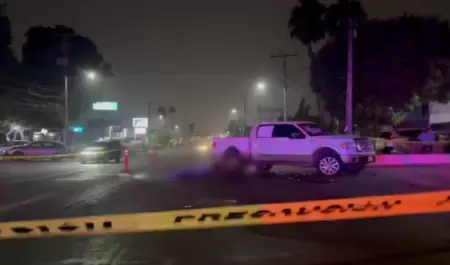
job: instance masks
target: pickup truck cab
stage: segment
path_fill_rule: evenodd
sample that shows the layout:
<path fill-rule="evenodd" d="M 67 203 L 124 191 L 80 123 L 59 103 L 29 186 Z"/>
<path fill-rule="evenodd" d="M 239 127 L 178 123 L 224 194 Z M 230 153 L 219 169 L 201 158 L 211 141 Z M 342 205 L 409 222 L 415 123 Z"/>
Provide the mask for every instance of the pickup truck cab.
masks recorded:
<path fill-rule="evenodd" d="M 375 150 L 369 139 L 350 135 L 335 135 L 329 132 L 314 122 L 268 122 L 259 124 L 252 129 L 250 137 L 213 138 L 213 158 L 217 165 L 229 164 L 229 160 L 239 161 L 239 165 L 255 164 L 259 171 L 269 171 L 273 165 L 296 165 L 304 167 L 315 167 L 320 175 L 335 176 L 345 172 L 352 174 L 358 173 L 364 169 L 366 164 L 375 162 Z"/>

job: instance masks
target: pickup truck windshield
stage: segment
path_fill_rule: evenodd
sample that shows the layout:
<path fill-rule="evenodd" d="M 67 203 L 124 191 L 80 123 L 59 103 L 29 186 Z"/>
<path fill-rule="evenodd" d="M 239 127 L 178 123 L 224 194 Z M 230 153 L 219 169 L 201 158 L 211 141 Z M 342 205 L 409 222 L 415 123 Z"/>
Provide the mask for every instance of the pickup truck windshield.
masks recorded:
<path fill-rule="evenodd" d="M 314 124 L 304 123 L 306 124 L 299 123 L 301 124 L 296 124 L 305 131 L 311 136 L 319 136 L 328 135 L 332 135 L 333 133 L 325 129 L 319 125 L 318 124 Z"/>

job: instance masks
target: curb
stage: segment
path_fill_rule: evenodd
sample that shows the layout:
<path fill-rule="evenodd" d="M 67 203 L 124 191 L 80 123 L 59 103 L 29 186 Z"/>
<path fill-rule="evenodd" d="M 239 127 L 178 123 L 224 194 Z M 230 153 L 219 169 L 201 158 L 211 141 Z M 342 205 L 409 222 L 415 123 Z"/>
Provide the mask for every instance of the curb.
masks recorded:
<path fill-rule="evenodd" d="M 120 177 L 130 177 L 133 175 L 129 172 L 122 172 L 117 175 Z"/>
<path fill-rule="evenodd" d="M 373 167 L 380 166 L 404 166 L 406 165 L 411 166 L 415 165 L 419 166 L 434 165 L 450 165 L 450 154 L 406 154 L 404 155 L 378 155 L 376 158 L 376 162 L 368 165 Z"/>

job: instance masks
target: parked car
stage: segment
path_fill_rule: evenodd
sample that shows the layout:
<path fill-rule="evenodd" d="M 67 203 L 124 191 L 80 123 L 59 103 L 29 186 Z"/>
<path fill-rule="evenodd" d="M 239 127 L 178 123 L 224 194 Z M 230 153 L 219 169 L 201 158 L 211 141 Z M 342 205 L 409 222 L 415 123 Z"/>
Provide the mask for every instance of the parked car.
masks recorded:
<path fill-rule="evenodd" d="M 104 141 L 95 141 L 87 146 L 81 151 L 80 156 L 80 160 L 82 164 L 89 162 L 108 162 L 113 160 L 117 163 L 120 163 L 123 151 L 123 148 L 120 141 L 116 140 L 108 140 Z"/>
<path fill-rule="evenodd" d="M 34 141 L 26 144 L 25 145 L 15 146 L 8 151 L 8 155 L 17 156 L 42 156 L 59 155 L 68 154 L 69 150 L 66 145 L 60 142 L 52 141 Z"/>
<path fill-rule="evenodd" d="M 0 156 L 7 155 L 9 150 L 16 146 L 25 145 L 29 143 L 29 141 L 21 140 L 14 140 L 0 145 Z"/>
<path fill-rule="evenodd" d="M 260 172 L 269 171 L 273 165 L 281 164 L 296 165 L 304 167 L 315 167 L 320 175 L 335 176 L 343 172 L 355 174 L 363 170 L 367 164 L 375 161 L 375 149 L 369 139 L 350 135 L 334 135 L 315 123 L 309 122 L 269 122 L 260 124 L 252 128 L 250 137 L 213 138 L 213 157 L 217 166 L 224 169 L 239 168 L 249 163 L 254 164 Z"/>

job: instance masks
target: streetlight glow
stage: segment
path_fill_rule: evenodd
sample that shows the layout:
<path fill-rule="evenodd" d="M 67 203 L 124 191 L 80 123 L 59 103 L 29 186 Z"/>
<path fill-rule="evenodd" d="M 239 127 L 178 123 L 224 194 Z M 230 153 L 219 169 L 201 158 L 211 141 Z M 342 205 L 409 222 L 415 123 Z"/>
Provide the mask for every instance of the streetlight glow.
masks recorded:
<path fill-rule="evenodd" d="M 87 71 L 86 74 L 86 78 L 90 80 L 94 80 L 98 77 L 97 76 L 96 72 L 92 71 Z"/>
<path fill-rule="evenodd" d="M 233 108 L 232 110 L 231 108 L 231 114 L 235 115 L 236 113 L 237 115 L 237 109 Z"/>
<path fill-rule="evenodd" d="M 174 126 L 175 130 L 178 130 L 180 128 L 178 127 L 180 126 L 176 125 Z"/>
<path fill-rule="evenodd" d="M 258 82 L 256 86 L 257 90 L 260 91 L 264 91 L 266 88 L 266 83 L 264 82 Z"/>

